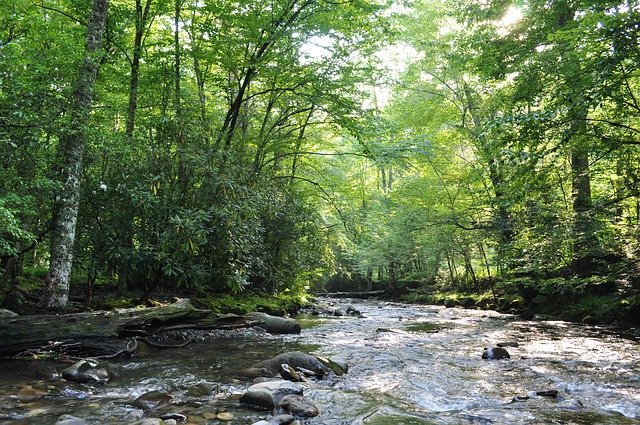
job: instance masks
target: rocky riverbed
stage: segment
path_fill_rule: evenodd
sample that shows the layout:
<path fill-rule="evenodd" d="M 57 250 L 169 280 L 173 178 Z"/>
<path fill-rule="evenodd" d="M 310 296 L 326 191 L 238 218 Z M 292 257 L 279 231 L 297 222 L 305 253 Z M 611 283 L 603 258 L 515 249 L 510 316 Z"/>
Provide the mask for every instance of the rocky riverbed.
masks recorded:
<path fill-rule="evenodd" d="M 640 339 L 636 330 L 621 332 L 609 328 L 548 321 L 523 321 L 512 316 L 478 310 L 394 304 L 380 301 L 326 300 L 322 315 L 305 314 L 296 318 L 303 331 L 299 334 L 272 335 L 260 330 L 239 330 L 200 335 L 200 339 L 182 348 L 166 350 L 142 347 L 132 359 L 108 362 L 110 377 L 107 383 L 75 383 L 62 378 L 62 372 L 71 362 L 30 360 L 4 362 L 0 387 L 0 424 L 107 424 L 160 423 L 217 424 L 290 423 L 295 420 L 309 425 L 366 424 L 465 424 L 500 423 L 533 424 L 561 423 L 574 424 L 636 424 L 640 418 Z M 265 361 L 294 350 L 344 362 L 349 372 L 340 375 L 329 372 L 323 377 L 310 376 L 292 385 L 299 386 L 310 413 L 317 407 L 317 415 L 290 414 L 286 407 L 301 401 L 291 396 L 279 410 L 240 402 L 257 378 L 246 373 Z"/>

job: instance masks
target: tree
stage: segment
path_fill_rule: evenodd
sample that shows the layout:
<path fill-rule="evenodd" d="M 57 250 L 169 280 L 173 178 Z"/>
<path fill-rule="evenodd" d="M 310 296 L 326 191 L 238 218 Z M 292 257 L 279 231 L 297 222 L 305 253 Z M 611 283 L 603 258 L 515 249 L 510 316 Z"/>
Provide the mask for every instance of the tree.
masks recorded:
<path fill-rule="evenodd" d="M 61 176 L 62 186 L 56 201 L 56 209 L 52 225 L 51 240 L 51 255 L 49 273 L 44 294 L 40 304 L 43 308 L 65 308 L 68 302 L 69 288 L 78 211 L 83 158 L 96 78 L 99 69 L 100 53 L 102 49 L 102 36 L 107 18 L 108 0 L 94 0 L 87 28 L 84 57 L 78 73 L 71 115 L 70 126 L 61 137 L 61 148 L 64 158 Z"/>

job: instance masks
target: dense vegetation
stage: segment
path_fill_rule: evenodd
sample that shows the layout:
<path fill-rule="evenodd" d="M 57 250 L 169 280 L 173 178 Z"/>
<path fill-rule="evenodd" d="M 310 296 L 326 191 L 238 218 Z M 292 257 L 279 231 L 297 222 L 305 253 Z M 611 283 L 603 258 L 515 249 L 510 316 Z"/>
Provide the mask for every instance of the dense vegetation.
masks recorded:
<path fill-rule="evenodd" d="M 381 289 L 416 300 L 439 301 L 443 290 L 476 294 L 473 302 L 508 310 L 564 308 L 579 320 L 587 310 L 603 318 L 634 319 L 640 300 L 636 265 L 640 254 L 640 70 L 640 5 L 626 1 L 543 1 L 351 0 L 339 2 L 319 0 L 45 0 L 11 0 L 0 12 L 0 239 L 3 272 L 0 290 L 7 306 L 15 302 L 18 293 L 37 291 L 41 307 L 65 308 L 69 295 L 84 294 L 88 303 L 94 289 L 146 297 L 156 290 L 171 294 L 187 291 L 202 296 L 244 293 L 297 294 L 326 289 L 334 291 Z"/>

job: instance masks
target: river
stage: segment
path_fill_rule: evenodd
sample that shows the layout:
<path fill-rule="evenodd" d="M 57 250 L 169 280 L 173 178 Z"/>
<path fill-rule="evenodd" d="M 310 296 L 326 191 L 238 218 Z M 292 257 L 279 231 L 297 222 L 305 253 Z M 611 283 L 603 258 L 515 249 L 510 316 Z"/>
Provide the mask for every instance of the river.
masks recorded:
<path fill-rule="evenodd" d="M 163 391 L 173 396 L 171 404 L 163 410 L 185 414 L 188 424 L 221 424 L 222 413 L 229 424 L 248 424 L 267 418 L 269 414 L 242 405 L 236 400 L 251 383 L 239 378 L 239 371 L 257 362 L 286 351 L 300 350 L 347 360 L 350 372 L 332 381 L 306 384 L 305 395 L 319 407 L 321 415 L 303 423 L 311 425 L 363 424 L 380 425 L 417 424 L 640 424 L 640 337 L 637 329 L 619 331 L 605 327 L 581 325 L 557 321 L 527 321 L 494 312 L 430 306 L 405 305 L 378 301 L 338 301 L 344 304 L 349 303 L 362 313 L 362 317 L 334 317 L 298 316 L 303 328 L 301 335 L 274 336 L 244 331 L 217 334 L 216 338 L 172 350 L 144 349 L 133 359 L 110 364 L 115 376 L 107 385 L 97 386 L 68 383 L 60 378 L 59 371 L 65 364 L 46 361 L 12 361 L 0 363 L 0 424 L 53 424 L 61 414 L 70 414 L 82 418 L 89 424 L 129 424 L 148 415 L 130 404 L 139 395 L 152 390 Z M 482 360 L 483 347 L 493 347 L 497 342 L 518 342 L 518 347 L 506 347 L 512 358 L 500 360 Z M 558 390 L 557 397 L 535 396 L 536 391 Z"/>

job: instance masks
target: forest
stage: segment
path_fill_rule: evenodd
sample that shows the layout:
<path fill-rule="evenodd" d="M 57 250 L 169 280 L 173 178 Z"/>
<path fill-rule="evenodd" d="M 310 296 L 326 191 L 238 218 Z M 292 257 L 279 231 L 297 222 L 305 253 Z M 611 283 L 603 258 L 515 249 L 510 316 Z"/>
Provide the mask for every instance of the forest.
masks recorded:
<path fill-rule="evenodd" d="M 186 294 L 204 299 L 256 295 L 301 298 L 315 293 L 383 290 L 394 299 L 481 307 L 528 314 L 548 313 L 579 321 L 639 321 L 640 304 L 640 3 L 630 0 L 52 0 L 7 0 L 0 11 L 0 303 L 16 312 L 59 311 L 130 305 L 143 299 Z"/>

